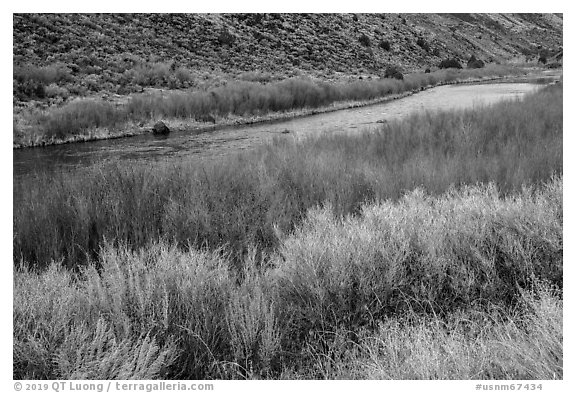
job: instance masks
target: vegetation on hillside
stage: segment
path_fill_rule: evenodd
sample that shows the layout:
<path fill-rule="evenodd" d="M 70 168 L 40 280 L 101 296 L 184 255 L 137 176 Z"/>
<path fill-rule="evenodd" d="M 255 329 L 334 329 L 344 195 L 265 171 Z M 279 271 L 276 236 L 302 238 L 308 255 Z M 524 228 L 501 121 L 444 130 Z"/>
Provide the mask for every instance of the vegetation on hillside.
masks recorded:
<path fill-rule="evenodd" d="M 75 97 L 102 92 L 121 95 L 147 87 L 176 88 L 199 88 L 210 78 L 216 86 L 223 80 L 235 79 L 244 72 L 257 70 L 276 75 L 282 80 L 301 72 L 305 75 L 332 79 L 342 75 L 378 75 L 389 65 L 400 65 L 410 72 L 421 71 L 445 58 L 454 57 L 464 60 L 473 54 L 487 62 L 503 62 L 519 56 L 535 60 L 543 53 L 555 54 L 562 45 L 562 15 L 554 14 L 65 14 L 15 14 L 13 34 L 14 94 L 17 101 L 44 99 L 48 85 L 54 94 L 54 85 Z M 38 74 L 50 73 L 57 68 L 65 78 L 37 78 Z"/>
<path fill-rule="evenodd" d="M 215 124 L 227 124 L 282 117 L 282 110 L 306 112 L 341 100 L 368 100 L 453 79 L 453 75 L 440 72 L 426 80 L 414 75 L 464 63 L 472 57 L 476 60 L 469 63 L 469 70 L 487 65 L 490 70 L 460 75 L 456 78 L 499 74 L 511 68 L 498 65 L 511 61 L 534 65 L 538 59 L 551 59 L 550 67 L 562 67 L 562 15 L 548 14 L 14 14 L 13 79 L 14 116 L 13 127 L 14 148 L 133 135 L 149 131 L 156 117 L 168 118 L 181 128 L 204 130 Z M 387 78 L 401 80 L 408 75 L 409 83 L 400 86 L 381 79 Z"/>

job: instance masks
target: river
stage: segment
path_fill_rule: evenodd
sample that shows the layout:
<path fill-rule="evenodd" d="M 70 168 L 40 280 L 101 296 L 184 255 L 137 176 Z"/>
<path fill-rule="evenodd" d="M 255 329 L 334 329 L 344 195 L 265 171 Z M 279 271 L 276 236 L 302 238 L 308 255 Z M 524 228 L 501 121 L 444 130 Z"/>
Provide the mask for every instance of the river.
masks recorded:
<path fill-rule="evenodd" d="M 404 98 L 373 105 L 302 117 L 283 121 L 228 128 L 196 134 L 188 132 L 174 132 L 165 138 L 148 134 L 125 138 L 33 148 L 13 149 L 13 172 L 15 181 L 31 175 L 36 172 L 66 171 L 108 161 L 127 161 L 140 162 L 164 160 L 194 160 L 205 161 L 262 144 L 274 137 L 299 138 L 305 136 L 327 132 L 361 132 L 381 126 L 381 122 L 403 118 L 416 111 L 433 111 L 470 108 L 481 105 L 490 104 L 506 99 L 516 99 L 541 87 L 543 84 L 529 83 L 492 83 L 488 84 L 466 84 L 441 86 L 420 92 Z"/>

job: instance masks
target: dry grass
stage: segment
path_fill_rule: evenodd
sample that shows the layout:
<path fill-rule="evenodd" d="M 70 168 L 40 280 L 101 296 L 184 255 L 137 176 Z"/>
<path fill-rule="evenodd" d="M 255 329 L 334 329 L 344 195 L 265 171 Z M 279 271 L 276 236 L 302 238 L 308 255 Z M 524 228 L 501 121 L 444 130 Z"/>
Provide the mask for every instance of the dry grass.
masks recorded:
<path fill-rule="evenodd" d="M 317 352 L 312 345 L 307 350 L 314 361 L 307 370 L 286 371 L 283 378 L 350 379 L 373 379 L 408 380 L 421 379 L 459 380 L 472 379 L 552 380 L 563 378 L 563 304 L 561 293 L 540 284 L 534 292 L 523 292 L 517 309 L 512 313 L 507 314 L 473 311 L 452 315 L 447 320 L 411 315 L 401 318 L 391 318 L 381 321 L 375 330 L 364 330 L 354 336 L 354 340 L 349 339 L 351 333 L 343 329 L 324 334 L 332 344 L 327 352 Z"/>
<path fill-rule="evenodd" d="M 471 307 L 482 308 L 489 304 L 514 304 L 522 289 L 530 287 L 536 278 L 545 280 L 555 286 L 562 287 L 562 185 L 560 179 L 553 179 L 543 191 L 524 190 L 521 195 L 502 199 L 494 186 L 465 187 L 457 192 L 453 190 L 440 197 L 431 197 L 418 190 L 408 194 L 396 203 L 384 202 L 364 206 L 359 216 L 342 219 L 334 216 L 330 206 L 309 211 L 308 218 L 297 231 L 283 242 L 274 272 L 286 314 L 310 329 L 323 329 L 327 326 L 342 326 L 353 329 L 370 324 L 373 320 L 408 311 L 442 316 Z"/>
<path fill-rule="evenodd" d="M 554 86 L 527 97 L 522 101 L 512 101 L 485 108 L 463 111 L 415 115 L 403 122 L 385 125 L 379 131 L 354 135 L 326 135 L 301 141 L 277 140 L 271 145 L 205 166 L 170 165 L 166 166 L 148 165 L 129 167 L 120 164 L 97 167 L 76 174 L 30 179 L 15 185 L 14 224 L 14 259 L 37 265 L 46 265 L 52 260 L 63 260 L 71 267 L 95 257 L 104 239 L 115 240 L 135 250 L 159 239 L 182 246 L 223 248 L 241 260 L 251 246 L 266 252 L 276 249 L 283 236 L 294 230 L 310 209 L 327 202 L 339 216 L 358 213 L 364 202 L 399 198 L 407 191 L 422 188 L 433 195 L 443 193 L 451 187 L 493 181 L 503 194 L 520 191 L 523 184 L 541 185 L 553 174 L 562 174 L 562 86 Z"/>
<path fill-rule="evenodd" d="M 350 136 L 326 136 L 298 142 L 279 140 L 250 154 L 245 153 L 205 167 L 142 167 L 102 166 L 71 176 L 32 179 L 15 185 L 14 226 L 14 379 L 105 378 L 234 378 L 563 379 L 562 309 L 563 267 L 562 85 L 543 90 L 523 100 L 468 111 L 418 115 L 369 134 Z"/>
<path fill-rule="evenodd" d="M 245 259 L 242 272 L 229 269 L 231 261 L 215 253 L 195 250 L 184 252 L 166 244 L 150 245 L 135 252 L 107 244 L 101 250 L 98 263 L 72 273 L 53 264 L 46 270 L 37 273 L 20 264 L 14 271 L 14 378 L 46 378 L 352 378 L 484 378 L 543 379 L 562 378 L 562 179 L 553 179 L 540 191 L 526 189 L 513 197 L 501 198 L 493 185 L 451 191 L 440 197 L 427 197 L 417 190 L 399 201 L 364 206 L 360 217 L 337 218 L 328 207 L 311 211 L 303 226 L 282 242 L 280 251 L 262 265 L 253 250 Z"/>

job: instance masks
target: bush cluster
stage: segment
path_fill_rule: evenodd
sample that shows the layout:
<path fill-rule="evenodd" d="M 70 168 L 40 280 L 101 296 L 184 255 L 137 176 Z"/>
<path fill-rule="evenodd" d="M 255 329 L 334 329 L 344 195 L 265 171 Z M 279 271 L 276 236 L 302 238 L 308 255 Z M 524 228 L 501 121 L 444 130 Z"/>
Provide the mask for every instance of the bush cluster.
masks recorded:
<path fill-rule="evenodd" d="M 454 189 L 434 199 L 418 189 L 397 201 L 363 205 L 361 217 L 336 218 L 328 206 L 310 210 L 302 226 L 286 239 L 267 265 L 258 264 L 254 253 L 247 254 L 241 272 L 230 271 L 226 258 L 211 252 L 192 250 L 184 252 L 161 241 L 132 252 L 122 245 L 103 244 L 97 263 L 71 272 L 53 264 L 41 272 L 18 265 L 14 272 L 14 379 L 171 379 L 284 378 L 293 373 L 302 378 L 371 377 L 418 378 L 562 378 L 562 179 L 553 179 L 538 191 L 529 188 L 504 200 L 493 185 Z"/>
<path fill-rule="evenodd" d="M 430 46 L 429 43 L 424 39 L 425 38 L 419 37 L 415 43 L 427 52 L 431 51 L 430 50 Z"/>
<path fill-rule="evenodd" d="M 467 68 L 471 69 L 482 68 L 486 65 L 485 64 L 482 60 L 478 59 L 473 55 L 471 55 L 471 56 L 467 63 Z"/>
<path fill-rule="evenodd" d="M 454 58 L 450 58 L 452 59 L 446 59 L 442 60 L 439 64 L 439 68 L 442 69 L 451 68 L 462 69 L 462 66 L 459 60 Z"/>
<path fill-rule="evenodd" d="M 360 44 L 366 47 L 370 47 L 371 43 L 369 37 L 365 34 L 364 33 L 359 37 L 358 42 L 359 40 Z"/>
<path fill-rule="evenodd" d="M 383 49 L 383 50 L 390 51 L 391 47 L 391 45 L 389 41 L 387 40 L 381 40 L 379 44 L 379 47 Z"/>
<path fill-rule="evenodd" d="M 62 64 L 56 64 L 44 67 L 31 65 L 21 66 L 15 66 L 13 72 L 14 86 L 14 90 L 13 94 L 19 99 L 23 100 L 32 99 L 44 99 L 47 95 L 47 87 L 50 94 L 54 92 L 54 88 L 47 86 L 57 85 L 71 80 L 71 70 L 66 66 Z"/>
<path fill-rule="evenodd" d="M 388 66 L 385 71 L 385 73 L 384 77 L 387 78 L 392 78 L 400 80 L 404 80 L 404 77 L 398 66 Z"/>

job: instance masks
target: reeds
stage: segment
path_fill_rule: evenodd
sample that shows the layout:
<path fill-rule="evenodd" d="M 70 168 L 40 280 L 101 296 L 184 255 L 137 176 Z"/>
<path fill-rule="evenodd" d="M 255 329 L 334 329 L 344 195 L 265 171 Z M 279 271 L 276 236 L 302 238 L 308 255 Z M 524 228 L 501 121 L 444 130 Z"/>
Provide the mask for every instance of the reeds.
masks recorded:
<path fill-rule="evenodd" d="M 494 185 L 462 188 L 434 198 L 416 190 L 398 201 L 364 205 L 361 216 L 339 219 L 328 206 L 311 211 L 301 228 L 283 240 L 278 253 L 273 253 L 263 265 L 253 250 L 245 256 L 242 271 L 229 268 L 232 261 L 218 253 L 194 250 L 184 252 L 163 242 L 131 251 L 121 245 L 103 244 L 97 262 L 72 273 L 53 262 L 45 271 L 34 271 L 21 264 L 14 268 L 14 379 L 71 378 L 166 378 L 188 379 L 223 378 L 298 378 L 549 379 L 562 378 L 562 178 L 555 178 L 539 191 L 527 188 L 507 198 L 500 197 Z"/>

